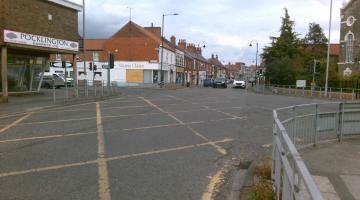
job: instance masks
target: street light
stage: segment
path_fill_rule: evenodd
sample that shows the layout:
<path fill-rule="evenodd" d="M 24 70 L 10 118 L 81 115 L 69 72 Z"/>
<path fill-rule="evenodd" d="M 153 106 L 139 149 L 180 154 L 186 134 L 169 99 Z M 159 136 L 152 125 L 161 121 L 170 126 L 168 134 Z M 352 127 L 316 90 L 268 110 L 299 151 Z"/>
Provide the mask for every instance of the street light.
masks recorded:
<path fill-rule="evenodd" d="M 169 16 L 171 15 L 175 16 L 180 14 L 177 13 L 172 13 L 174 14 L 163 14 L 162 17 L 162 25 L 161 42 L 161 60 L 160 67 L 161 65 L 160 74 L 160 87 L 162 87 L 164 79 L 163 78 L 163 54 L 164 46 L 163 48 L 164 44 L 164 22 L 165 16 Z"/>
<path fill-rule="evenodd" d="M 249 45 L 250 47 L 254 46 L 251 44 L 254 42 L 256 42 L 256 63 L 255 68 L 256 66 L 255 74 L 255 78 L 257 76 L 258 68 L 257 64 L 258 66 L 258 41 L 256 40 L 252 40 Z M 259 80 L 258 78 L 257 80 Z"/>
<path fill-rule="evenodd" d="M 332 7 L 333 3 L 332 2 L 334 1 L 330 0 L 330 10 L 329 27 L 329 31 L 328 42 L 327 59 L 326 73 L 325 90 L 325 95 L 327 98 L 328 88 L 328 76 L 329 72 L 330 58 L 330 47 L 331 33 L 332 17 Z"/>

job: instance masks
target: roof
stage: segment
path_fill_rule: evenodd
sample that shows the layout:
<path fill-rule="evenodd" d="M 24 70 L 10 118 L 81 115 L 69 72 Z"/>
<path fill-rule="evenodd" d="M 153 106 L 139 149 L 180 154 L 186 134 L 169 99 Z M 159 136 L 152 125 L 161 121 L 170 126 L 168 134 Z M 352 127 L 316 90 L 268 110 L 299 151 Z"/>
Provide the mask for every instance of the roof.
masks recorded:
<path fill-rule="evenodd" d="M 83 6 L 67 0 L 46 0 L 48 1 L 62 6 L 65 7 L 69 8 L 74 10 L 81 11 L 83 10 Z"/>
<path fill-rule="evenodd" d="M 161 42 L 161 37 L 158 36 L 154 34 L 137 24 L 131 21 L 130 21 L 125 25 L 118 31 L 115 34 L 111 36 L 111 38 L 115 37 L 119 34 L 126 28 L 129 26 L 133 27 L 135 28 L 148 37 L 159 43 L 160 46 Z M 164 46 L 166 49 L 173 50 L 173 48 L 168 44 L 167 44 L 164 39 Z"/>
<path fill-rule="evenodd" d="M 108 40 L 106 39 L 86 39 L 85 42 L 85 46 L 87 50 L 103 50 L 104 43 Z"/>
<path fill-rule="evenodd" d="M 340 52 L 340 44 L 330 44 L 330 55 L 337 56 L 339 56 Z"/>

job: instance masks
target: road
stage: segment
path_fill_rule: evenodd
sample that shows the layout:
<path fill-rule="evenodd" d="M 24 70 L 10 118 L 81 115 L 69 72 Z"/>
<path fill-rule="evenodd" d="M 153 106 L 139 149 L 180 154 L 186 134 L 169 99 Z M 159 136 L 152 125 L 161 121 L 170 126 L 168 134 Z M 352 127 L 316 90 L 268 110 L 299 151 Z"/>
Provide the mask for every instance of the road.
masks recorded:
<path fill-rule="evenodd" d="M 231 179 L 224 182 L 226 172 L 235 169 L 232 165 L 233 161 L 251 161 L 254 157 L 268 152 L 272 136 L 272 112 L 274 108 L 304 103 L 316 102 L 312 99 L 254 94 L 240 89 L 187 88 L 178 90 L 138 89 L 123 89 L 123 95 L 109 100 L 59 107 L 0 119 L 0 199 L 62 199 L 107 200 L 114 199 L 135 200 L 139 199 L 206 200 L 213 196 L 222 197 L 226 196 L 226 191 L 215 192 L 219 182 L 231 183 Z"/>

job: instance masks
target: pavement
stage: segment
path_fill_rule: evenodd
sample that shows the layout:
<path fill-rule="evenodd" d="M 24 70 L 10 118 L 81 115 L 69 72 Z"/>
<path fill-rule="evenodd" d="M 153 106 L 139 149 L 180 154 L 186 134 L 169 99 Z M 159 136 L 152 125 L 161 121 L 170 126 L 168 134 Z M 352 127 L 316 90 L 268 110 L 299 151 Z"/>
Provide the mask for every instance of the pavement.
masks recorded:
<path fill-rule="evenodd" d="M 349 200 L 360 200 L 360 160 L 360 138 L 355 138 L 351 139 L 347 139 L 340 143 L 336 142 L 318 145 L 316 148 L 311 148 L 301 151 L 301 154 L 309 170 L 323 195 L 325 199 L 334 200 L 344 199 Z"/>
<path fill-rule="evenodd" d="M 121 95 L 107 99 L 101 99 L 38 109 L 32 108 L 47 105 L 40 102 L 36 103 L 29 97 L 29 105 L 25 102 L 21 109 L 14 109 L 18 112 L 23 111 L 21 114 L 11 115 L 10 110 L 0 118 L 0 199 L 98 199 L 102 200 L 119 199 L 131 200 L 142 199 L 204 200 L 215 199 L 226 199 L 232 190 L 233 176 L 239 167 L 232 163 L 248 163 L 258 156 L 271 152 L 272 134 L 272 109 L 297 104 L 317 102 L 317 100 L 289 97 L 255 94 L 239 89 L 188 88 L 175 90 L 132 89 L 120 88 Z M 1 104 L 0 109 L 5 108 L 7 104 Z"/>

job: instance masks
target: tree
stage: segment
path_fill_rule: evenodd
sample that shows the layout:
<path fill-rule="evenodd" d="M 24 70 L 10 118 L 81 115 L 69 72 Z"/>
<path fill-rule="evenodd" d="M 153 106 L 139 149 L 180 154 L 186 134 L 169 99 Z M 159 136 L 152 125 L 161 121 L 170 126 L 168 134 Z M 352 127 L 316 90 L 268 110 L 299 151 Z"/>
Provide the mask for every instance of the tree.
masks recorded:
<path fill-rule="evenodd" d="M 297 38 L 298 35 L 294 32 L 293 28 L 295 23 L 291 20 L 287 10 L 288 9 L 284 8 L 285 14 L 282 18 L 282 24 L 280 30 L 280 37 L 271 37 L 272 41 L 273 41 L 270 47 L 265 47 L 262 56 L 264 60 L 265 64 L 267 68 L 267 76 L 273 83 L 278 84 L 293 84 L 295 80 L 295 76 L 294 71 L 292 67 L 292 60 L 298 56 L 299 52 L 299 41 Z"/>

